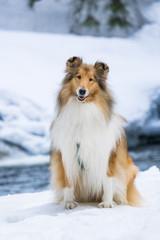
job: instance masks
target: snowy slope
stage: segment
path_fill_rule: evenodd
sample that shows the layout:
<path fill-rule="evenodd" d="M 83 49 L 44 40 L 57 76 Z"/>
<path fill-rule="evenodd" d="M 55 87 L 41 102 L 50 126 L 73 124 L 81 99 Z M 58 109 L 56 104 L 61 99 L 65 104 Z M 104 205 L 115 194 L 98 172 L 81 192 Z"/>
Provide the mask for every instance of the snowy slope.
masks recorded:
<path fill-rule="evenodd" d="M 138 188 L 148 202 L 148 206 L 144 208 L 135 208 L 127 206 L 116 206 L 112 209 L 99 209 L 94 205 L 81 205 L 74 210 L 64 210 L 62 205 L 55 205 L 53 202 L 53 193 L 49 192 L 45 192 L 30 194 L 8 195 L 9 196 L 0 197 L 0 239 L 6 240 L 10 239 L 17 240 L 23 239 L 28 240 L 32 239 L 37 240 L 59 240 L 63 239 L 67 240 L 88 239 L 97 239 L 102 240 L 106 239 L 113 240 L 159 240 L 160 236 L 159 220 L 160 218 L 160 191 L 159 187 L 160 183 L 160 171 L 155 167 L 153 167 L 147 171 L 141 172 L 138 176 L 136 182 Z"/>

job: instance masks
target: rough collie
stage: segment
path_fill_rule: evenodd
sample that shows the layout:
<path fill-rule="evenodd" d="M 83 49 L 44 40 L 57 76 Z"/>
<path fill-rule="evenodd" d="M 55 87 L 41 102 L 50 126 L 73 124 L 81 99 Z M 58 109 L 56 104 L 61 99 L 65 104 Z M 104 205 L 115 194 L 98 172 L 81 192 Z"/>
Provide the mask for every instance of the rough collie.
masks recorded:
<path fill-rule="evenodd" d="M 113 207 L 115 203 L 120 204 L 126 204 L 134 206 L 140 206 L 143 200 L 136 188 L 134 182 L 138 169 L 133 163 L 131 158 L 128 154 L 126 136 L 124 128 L 125 120 L 119 115 L 113 111 L 114 101 L 106 81 L 109 68 L 106 63 L 97 62 L 93 65 L 84 64 L 79 57 L 71 57 L 66 64 L 66 73 L 57 101 L 58 106 L 56 119 L 52 122 L 51 131 L 52 141 L 50 163 L 51 179 L 51 183 L 55 192 L 56 201 L 59 202 L 63 201 L 66 209 L 71 209 L 76 207 L 79 202 L 89 202 L 93 201 L 97 202 L 100 208 Z"/>

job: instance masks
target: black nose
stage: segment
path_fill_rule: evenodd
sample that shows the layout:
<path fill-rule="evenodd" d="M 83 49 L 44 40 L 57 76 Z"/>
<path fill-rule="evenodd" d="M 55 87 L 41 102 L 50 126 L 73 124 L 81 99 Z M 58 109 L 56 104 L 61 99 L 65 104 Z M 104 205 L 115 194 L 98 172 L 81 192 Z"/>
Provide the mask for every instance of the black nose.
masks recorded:
<path fill-rule="evenodd" d="M 86 90 L 82 88 L 80 89 L 79 90 L 79 94 L 81 95 L 85 95 L 86 91 Z"/>

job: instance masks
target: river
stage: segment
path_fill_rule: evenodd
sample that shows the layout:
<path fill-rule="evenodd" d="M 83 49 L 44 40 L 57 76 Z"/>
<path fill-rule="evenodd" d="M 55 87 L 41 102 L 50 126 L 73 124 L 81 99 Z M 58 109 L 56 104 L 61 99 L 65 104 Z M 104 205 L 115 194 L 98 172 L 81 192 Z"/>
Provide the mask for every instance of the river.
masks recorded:
<path fill-rule="evenodd" d="M 12 166 L 0 167 L 0 195 L 14 194 L 18 193 L 37 192 L 46 190 L 50 189 L 50 174 L 48 170 L 49 164 L 47 163 L 42 164 L 42 163 L 38 165 L 23 166 L 21 165 L 17 166 Z M 148 145 L 150 146 L 145 146 L 137 148 L 136 150 L 134 149 L 130 151 L 130 153 L 135 163 L 140 169 L 142 171 L 146 170 L 152 166 L 154 165 L 158 167 L 160 170 L 160 145 Z"/>

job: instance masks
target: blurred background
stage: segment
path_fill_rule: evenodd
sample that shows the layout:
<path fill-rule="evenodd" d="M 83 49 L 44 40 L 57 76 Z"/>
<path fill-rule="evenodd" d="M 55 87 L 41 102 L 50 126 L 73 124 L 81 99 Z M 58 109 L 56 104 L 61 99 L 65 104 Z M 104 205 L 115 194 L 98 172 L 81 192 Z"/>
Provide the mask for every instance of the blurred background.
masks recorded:
<path fill-rule="evenodd" d="M 140 170 L 145 170 L 154 165 L 160 168 L 160 1 L 152 0 L 75 0 L 0 0 L 0 130 L 0 195 L 41 191 L 49 188 L 49 175 L 48 168 L 49 164 L 50 136 L 49 130 L 51 122 L 55 115 L 56 95 L 64 76 L 65 64 L 67 59 L 72 56 L 80 56 L 88 63 L 93 64 L 98 60 L 106 62 L 110 68 L 108 83 L 116 100 L 115 109 L 128 120 L 126 127 L 129 151 L 135 163 L 139 166 Z"/>

